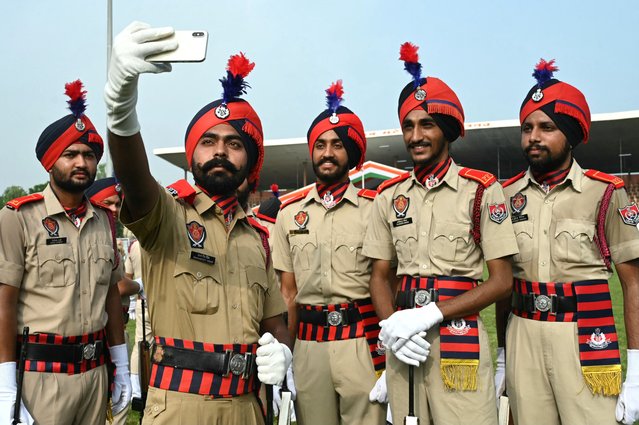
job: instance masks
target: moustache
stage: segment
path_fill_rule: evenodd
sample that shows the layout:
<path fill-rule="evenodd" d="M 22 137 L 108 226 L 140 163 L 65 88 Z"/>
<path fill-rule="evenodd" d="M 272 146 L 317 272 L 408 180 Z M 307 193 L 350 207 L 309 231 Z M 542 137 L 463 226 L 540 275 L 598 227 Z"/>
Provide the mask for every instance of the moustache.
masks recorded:
<path fill-rule="evenodd" d="M 427 141 L 422 141 L 418 142 L 413 142 L 408 145 L 409 149 L 411 149 L 417 147 L 428 147 L 432 146 L 431 142 Z"/>
<path fill-rule="evenodd" d="M 84 168 L 79 168 L 75 170 L 71 173 L 71 176 L 76 176 L 74 175 L 82 174 L 89 175 L 89 173 L 88 169 Z"/>
<path fill-rule="evenodd" d="M 232 173 L 236 173 L 239 171 L 231 162 L 226 159 L 216 158 L 208 161 L 200 167 L 204 173 L 207 173 L 214 168 L 221 167 Z"/>
<path fill-rule="evenodd" d="M 529 153 L 533 148 L 537 149 L 541 151 L 549 152 L 548 148 L 544 146 L 538 144 L 534 144 L 525 148 L 525 153 Z"/>
<path fill-rule="evenodd" d="M 339 166 L 339 165 L 336 160 L 335 160 L 331 158 L 326 158 L 322 160 L 318 163 L 318 166 L 320 166 L 325 163 L 330 163 L 334 165 Z"/>

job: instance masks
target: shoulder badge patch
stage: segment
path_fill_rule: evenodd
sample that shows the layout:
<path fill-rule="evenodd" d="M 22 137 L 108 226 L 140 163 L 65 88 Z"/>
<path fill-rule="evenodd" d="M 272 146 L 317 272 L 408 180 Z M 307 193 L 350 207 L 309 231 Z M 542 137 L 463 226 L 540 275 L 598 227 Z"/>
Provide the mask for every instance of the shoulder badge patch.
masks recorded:
<path fill-rule="evenodd" d="M 619 209 L 618 210 L 621 216 L 623 222 L 628 225 L 635 226 L 639 225 L 639 209 L 635 203 L 631 204 Z"/>
<path fill-rule="evenodd" d="M 505 203 L 497 203 L 488 205 L 489 211 L 489 219 L 496 223 L 501 224 L 508 216 L 508 211 L 506 207 Z"/>
<path fill-rule="evenodd" d="M 406 196 L 402 194 L 397 196 L 397 197 L 393 199 L 393 209 L 395 212 L 397 218 L 402 218 L 406 217 L 407 211 L 409 207 L 410 203 L 410 198 L 406 197 Z"/>
<path fill-rule="evenodd" d="M 48 216 L 48 217 L 43 218 L 42 223 L 50 238 L 51 237 L 58 237 L 59 235 L 59 224 L 56 220 L 51 217 Z"/>

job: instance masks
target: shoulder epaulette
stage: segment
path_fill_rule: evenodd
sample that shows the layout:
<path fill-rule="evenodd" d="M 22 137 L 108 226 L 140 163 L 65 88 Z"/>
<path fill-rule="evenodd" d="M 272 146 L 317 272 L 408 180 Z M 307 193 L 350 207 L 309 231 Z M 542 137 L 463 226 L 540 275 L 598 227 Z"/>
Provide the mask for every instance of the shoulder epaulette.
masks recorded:
<path fill-rule="evenodd" d="M 10 209 L 15 210 L 19 210 L 20 207 L 28 203 L 39 201 L 44 199 L 43 195 L 39 193 L 36 193 L 24 196 L 12 200 L 6 203 L 6 206 Z"/>
<path fill-rule="evenodd" d="M 377 195 L 377 191 L 368 189 L 362 189 L 358 191 L 357 195 L 360 197 L 361 197 L 373 200 L 376 196 Z"/>
<path fill-rule="evenodd" d="M 269 237 L 269 232 L 267 228 L 259 223 L 258 221 L 251 217 L 247 217 L 248 221 L 249 224 L 255 229 L 259 232 L 260 232 L 266 235 L 266 237 Z"/>
<path fill-rule="evenodd" d="M 607 183 L 612 184 L 618 189 L 624 187 L 624 183 L 622 179 L 616 176 L 611 175 L 592 169 L 590 169 L 585 172 L 586 176 L 592 179 L 600 181 Z"/>
<path fill-rule="evenodd" d="M 497 181 L 494 175 L 490 173 L 485 171 L 479 170 L 464 167 L 460 169 L 459 174 L 462 177 L 476 181 L 481 184 L 486 188 L 490 186 Z"/>
<path fill-rule="evenodd" d="M 523 171 L 518 174 L 502 183 L 502 187 L 505 188 L 514 183 L 522 178 L 526 175 L 526 171 Z"/>
<path fill-rule="evenodd" d="M 389 187 L 390 187 L 400 182 L 404 181 L 410 177 L 410 172 L 405 172 L 405 173 L 383 182 L 378 186 L 377 191 L 378 195 L 380 193 Z"/>
<path fill-rule="evenodd" d="M 269 222 L 274 224 L 276 221 L 276 219 L 272 217 L 262 214 L 258 212 L 254 215 L 261 220 Z"/>
<path fill-rule="evenodd" d="M 196 192 L 192 185 L 186 180 L 182 179 L 172 184 L 167 187 L 168 192 L 177 199 L 181 199 L 190 204 L 193 204 L 195 198 Z"/>
<path fill-rule="evenodd" d="M 282 210 L 287 206 L 293 203 L 305 198 L 308 194 L 312 188 L 308 188 L 308 189 L 301 192 L 295 196 L 287 200 L 280 206 L 280 210 Z"/>

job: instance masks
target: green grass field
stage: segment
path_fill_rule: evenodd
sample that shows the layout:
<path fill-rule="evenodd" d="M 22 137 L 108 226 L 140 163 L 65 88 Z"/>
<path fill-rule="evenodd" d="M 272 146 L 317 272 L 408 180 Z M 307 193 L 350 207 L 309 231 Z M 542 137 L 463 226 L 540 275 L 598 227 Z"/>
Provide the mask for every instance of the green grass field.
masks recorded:
<path fill-rule="evenodd" d="M 619 341 L 619 345 L 621 353 L 622 367 L 625 375 L 626 363 L 626 345 L 627 347 L 625 326 L 623 314 L 623 296 L 621 286 L 617 275 L 615 272 L 609 283 L 611 294 L 615 319 Z M 496 355 L 497 340 L 495 326 L 494 304 L 481 311 L 481 316 L 484 323 L 489 334 L 493 356 L 494 360 Z M 127 425 L 134 425 L 139 423 L 139 413 L 131 411 L 127 420 Z M 129 335 L 131 344 L 133 343 L 135 330 L 135 321 L 129 321 L 127 328 Z"/>

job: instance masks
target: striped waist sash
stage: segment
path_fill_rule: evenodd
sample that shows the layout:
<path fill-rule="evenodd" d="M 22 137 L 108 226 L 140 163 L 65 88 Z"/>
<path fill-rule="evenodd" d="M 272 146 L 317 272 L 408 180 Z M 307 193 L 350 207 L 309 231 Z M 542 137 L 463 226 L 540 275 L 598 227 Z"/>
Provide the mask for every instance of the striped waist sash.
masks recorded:
<path fill-rule="evenodd" d="M 480 354 L 478 323 L 478 312 L 461 318 L 443 321 L 440 325 L 440 355 L 441 359 L 440 370 L 445 387 L 450 390 L 477 390 L 477 374 Z M 398 309 L 408 308 L 412 305 L 419 308 L 431 302 L 442 301 L 453 298 L 477 286 L 477 280 L 463 277 L 436 276 L 428 277 L 415 277 L 403 275 L 401 279 L 400 288 L 397 295 Z M 399 305 L 405 300 L 406 306 Z"/>
<path fill-rule="evenodd" d="M 63 373 L 71 375 L 82 373 L 105 364 L 107 359 L 106 354 L 106 334 L 104 329 L 97 332 L 75 336 L 65 336 L 49 333 L 38 333 L 30 334 L 28 338 L 27 354 L 25 364 L 25 371 L 38 372 Z M 17 346 L 18 354 L 22 343 L 22 335 L 18 335 L 17 340 Z"/>
<path fill-rule="evenodd" d="M 513 299 L 525 296 L 534 300 L 534 306 L 527 311 L 522 308 L 513 308 L 513 313 L 521 317 L 533 320 L 556 322 L 577 322 L 579 354 L 583 376 L 592 393 L 610 396 L 619 394 L 621 387 L 621 371 L 619 347 L 608 284 L 607 280 L 589 280 L 569 282 L 537 282 L 514 279 L 514 288 Z M 575 311 L 552 311 L 553 304 L 557 304 L 557 299 L 563 299 L 566 305 L 576 305 Z"/>
<path fill-rule="evenodd" d="M 322 342 L 351 339 L 362 337 L 366 338 L 375 368 L 379 372 L 385 368 L 385 355 L 384 350 L 378 339 L 380 330 L 379 321 L 370 298 L 347 303 L 324 305 L 314 305 L 300 304 L 298 313 L 299 319 L 297 338 L 301 340 Z"/>
<path fill-rule="evenodd" d="M 155 345 L 153 350 L 150 386 L 161 389 L 180 392 L 212 396 L 214 398 L 227 398 L 258 391 L 259 383 L 255 371 L 254 361 L 258 344 L 215 344 L 155 336 Z"/>

